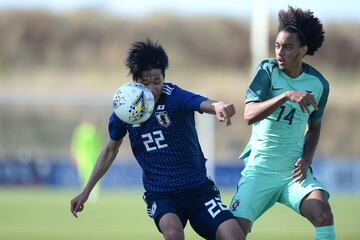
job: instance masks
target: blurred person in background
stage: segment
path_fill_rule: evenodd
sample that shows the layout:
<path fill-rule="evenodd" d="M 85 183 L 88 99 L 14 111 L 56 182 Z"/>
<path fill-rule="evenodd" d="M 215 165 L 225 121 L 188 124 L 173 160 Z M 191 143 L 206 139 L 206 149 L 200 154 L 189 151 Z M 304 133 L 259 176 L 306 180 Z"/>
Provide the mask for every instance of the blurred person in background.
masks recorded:
<path fill-rule="evenodd" d="M 81 122 L 75 127 L 72 138 L 71 143 L 71 159 L 75 162 L 78 173 L 81 183 L 82 187 L 84 187 L 90 177 L 97 160 L 97 158 L 104 144 L 104 137 L 102 133 L 98 128 L 96 120 L 90 117 L 88 117 Z M 98 197 L 100 186 L 101 185 L 97 184 L 91 194 L 90 199 L 95 201 Z"/>
<path fill-rule="evenodd" d="M 232 200 L 230 209 L 237 218 L 245 234 L 249 232 L 254 221 L 277 202 L 282 203 L 310 221 L 315 228 L 315 239 L 322 240 L 335 239 L 334 221 L 332 212 L 328 201 L 329 193 L 314 177 L 311 166 L 320 135 L 321 123 L 329 92 L 329 83 L 316 69 L 302 61 L 306 55 L 313 55 L 322 44 L 324 40 L 324 33 L 322 25 L 318 18 L 314 17 L 313 11 L 290 7 L 286 10 L 279 11 L 279 25 L 278 32 L 275 42 L 275 51 L 276 59 L 266 59 L 261 62 L 257 69 L 246 93 L 246 103 L 244 111 L 244 118 L 247 123 L 252 125 L 252 134 L 249 143 L 240 157 L 246 165 L 237 187 L 237 191 Z"/>
<path fill-rule="evenodd" d="M 242 230 L 227 207 L 221 202 L 220 193 L 213 181 L 208 178 L 205 166 L 205 158 L 201 149 L 195 127 L 194 115 L 195 111 L 213 114 L 221 121 L 225 121 L 227 125 L 231 124 L 230 118 L 235 114 L 234 105 L 220 101 L 213 101 L 207 98 L 182 89 L 172 83 L 164 83 L 165 71 L 168 66 L 168 57 L 161 45 L 148 39 L 144 42 L 135 42 L 129 50 L 126 62 L 130 74 L 135 82 L 142 83 L 151 90 L 155 99 L 155 105 L 154 112 L 148 120 L 140 125 L 133 125 L 122 122 L 113 112 L 109 120 L 109 131 L 110 139 L 99 156 L 95 167 L 89 180 L 83 191 L 71 201 L 71 212 L 77 218 L 77 212 L 82 211 L 92 189 L 109 168 L 118 152 L 124 136 L 128 133 L 134 156 L 143 170 L 144 198 L 149 216 L 154 220 L 158 229 L 163 235 L 165 239 L 184 239 L 184 228 L 188 220 L 196 232 L 205 239 L 245 239 Z"/>

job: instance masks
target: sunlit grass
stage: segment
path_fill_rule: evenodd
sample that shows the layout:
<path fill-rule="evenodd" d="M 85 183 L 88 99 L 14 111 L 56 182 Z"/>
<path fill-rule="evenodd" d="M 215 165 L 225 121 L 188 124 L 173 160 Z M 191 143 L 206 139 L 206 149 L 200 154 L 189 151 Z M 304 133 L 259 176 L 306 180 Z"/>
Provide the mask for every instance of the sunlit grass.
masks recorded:
<path fill-rule="evenodd" d="M 27 188 L 0 188 L 0 239 L 8 239 L 15 240 L 24 239 L 28 240 L 67 239 L 87 240 L 96 239 L 120 239 L 143 240 L 162 239 L 153 222 L 147 215 L 145 204 L 142 199 L 142 190 L 103 191 L 97 202 L 87 204 L 84 212 L 79 214 L 79 218 L 75 219 L 70 212 L 70 200 L 77 192 L 52 189 Z M 313 228 L 306 220 L 297 215 L 287 208 L 277 205 L 268 212 L 254 224 L 253 231 L 247 239 L 290 239 L 294 240 L 307 239 L 312 239 L 313 233 Z M 360 197 L 337 196 L 330 199 L 335 217 L 337 234 L 338 239 L 360 239 L 360 225 L 357 216 L 360 211 Z M 188 225 L 186 229 L 186 239 L 200 239 Z M 229 203 L 232 194 L 227 190 L 223 197 L 224 202 Z"/>

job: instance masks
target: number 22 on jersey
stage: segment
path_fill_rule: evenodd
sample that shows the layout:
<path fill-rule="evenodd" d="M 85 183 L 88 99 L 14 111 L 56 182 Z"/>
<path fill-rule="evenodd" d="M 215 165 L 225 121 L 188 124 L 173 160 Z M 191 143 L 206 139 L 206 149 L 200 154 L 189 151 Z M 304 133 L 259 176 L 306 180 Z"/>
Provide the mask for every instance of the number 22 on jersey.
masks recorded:
<path fill-rule="evenodd" d="M 143 143 L 146 148 L 147 152 L 151 151 L 164 148 L 169 146 L 164 142 L 165 140 L 165 139 L 161 130 L 160 130 L 149 133 L 148 133 L 141 135 L 142 139 L 144 140 Z"/>

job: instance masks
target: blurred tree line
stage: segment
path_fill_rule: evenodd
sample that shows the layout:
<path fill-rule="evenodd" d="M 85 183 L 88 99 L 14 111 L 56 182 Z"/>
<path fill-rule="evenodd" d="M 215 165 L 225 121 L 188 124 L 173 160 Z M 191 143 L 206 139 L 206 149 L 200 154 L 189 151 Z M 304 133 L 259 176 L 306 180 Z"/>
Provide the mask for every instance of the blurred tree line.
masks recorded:
<path fill-rule="evenodd" d="M 187 67 L 197 65 L 203 65 L 208 67 L 233 68 L 248 70 L 250 65 L 249 36 L 249 25 L 247 20 L 213 17 L 188 17 L 184 18 L 163 14 L 139 18 L 126 18 L 90 9 L 60 15 L 54 13 L 37 10 L 29 11 L 14 10 L 8 11 L 0 10 L 0 64 L 2 71 L 17 69 L 19 66 L 23 69 L 43 66 L 67 69 L 97 67 L 116 68 L 123 62 L 122 58 L 130 43 L 136 40 L 141 40 L 149 36 L 155 36 L 172 54 L 171 62 L 175 65 Z M 325 27 L 326 33 L 326 40 L 323 47 L 316 55 L 315 61 L 317 65 L 324 65 L 328 67 L 345 71 L 356 71 L 360 65 L 360 24 L 353 24 L 327 23 Z M 269 46 L 272 47 L 275 38 L 277 22 L 273 20 Z"/>
<path fill-rule="evenodd" d="M 127 79 L 123 62 L 128 48 L 132 42 L 152 37 L 160 41 L 167 51 L 170 58 L 169 77 L 182 80 L 180 85 L 216 99 L 224 99 L 235 103 L 238 113 L 235 117 L 232 129 L 217 125 L 216 132 L 216 158 L 234 160 L 248 141 L 251 128 L 242 121 L 243 99 L 245 90 L 251 74 L 249 40 L 250 32 L 248 19 L 234 19 L 222 17 L 206 16 L 181 17 L 163 13 L 150 16 L 127 18 L 92 9 L 84 9 L 74 12 L 60 14 L 39 10 L 0 10 L 0 93 L 8 93 L 15 89 L 21 94 L 34 91 L 32 96 L 36 96 L 35 86 L 41 85 L 45 94 L 57 93 L 56 97 L 66 97 L 68 91 L 89 92 L 84 86 L 95 79 L 98 83 L 93 86 L 90 92 L 96 92 L 94 98 L 88 100 L 96 102 L 99 98 L 100 90 L 107 88 L 109 97 L 121 78 Z M 360 24 L 325 22 L 325 43 L 314 56 L 304 60 L 315 65 L 327 77 L 331 84 L 331 92 L 326 112 L 323 130 L 318 152 L 321 155 L 359 158 L 360 152 L 358 145 L 360 138 L 360 111 L 356 110 L 360 102 L 360 70 Z M 0 105 L 0 160 L 3 155 L 39 156 L 54 155 L 58 157 L 69 154 L 70 139 L 74 128 L 85 114 L 91 112 L 103 116 L 101 120 L 106 132 L 107 117 L 112 108 L 94 105 L 80 106 L 55 106 L 51 104 L 33 105 L 18 105 L 11 107 L 2 101 Z M 269 56 L 273 56 L 273 44 L 277 30 L 277 19 L 271 21 L 271 36 L 269 40 Z"/>

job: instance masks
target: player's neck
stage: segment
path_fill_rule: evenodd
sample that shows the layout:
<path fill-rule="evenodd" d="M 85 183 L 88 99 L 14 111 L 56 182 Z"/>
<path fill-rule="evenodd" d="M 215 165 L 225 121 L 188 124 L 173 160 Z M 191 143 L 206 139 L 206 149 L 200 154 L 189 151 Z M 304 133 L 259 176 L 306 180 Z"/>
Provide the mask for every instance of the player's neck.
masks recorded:
<path fill-rule="evenodd" d="M 288 69 L 284 69 L 284 73 L 290 77 L 295 79 L 296 78 L 303 72 L 302 64 L 301 62 L 299 63 L 293 67 Z"/>

